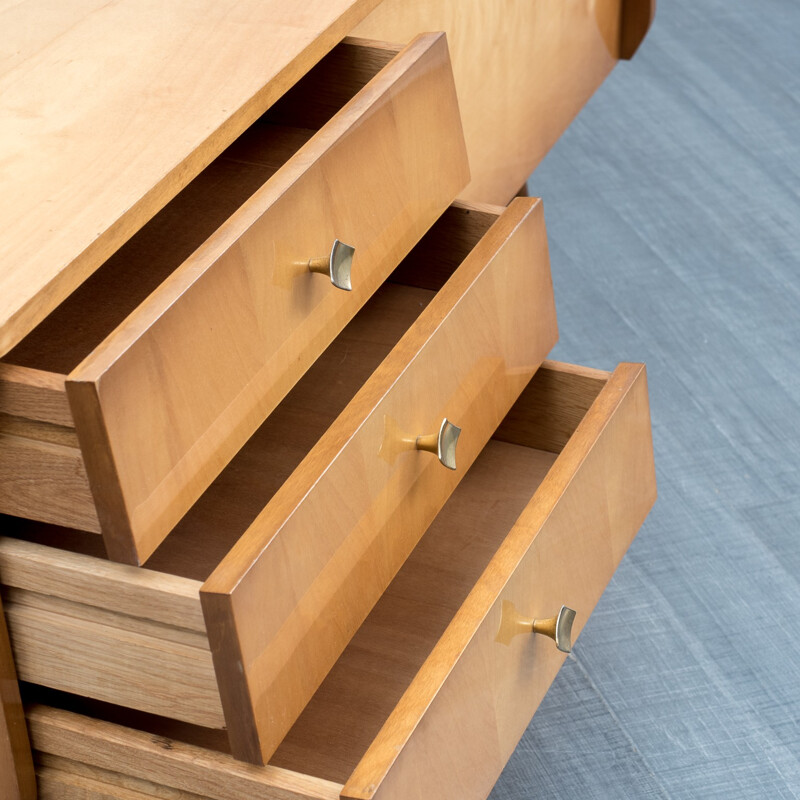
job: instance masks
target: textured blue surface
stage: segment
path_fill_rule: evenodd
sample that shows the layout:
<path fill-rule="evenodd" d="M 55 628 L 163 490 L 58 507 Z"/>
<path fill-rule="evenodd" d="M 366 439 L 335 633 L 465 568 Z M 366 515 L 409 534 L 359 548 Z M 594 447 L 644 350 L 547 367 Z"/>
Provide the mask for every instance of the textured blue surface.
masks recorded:
<path fill-rule="evenodd" d="M 622 359 L 648 363 L 660 497 L 491 796 L 493 800 L 528 798 L 788 798 L 800 796 L 800 4 L 795 0 L 661 0 L 654 28 L 633 63 L 620 65 L 533 176 L 529 191 L 544 198 L 561 332 L 555 358 L 608 369 Z"/>

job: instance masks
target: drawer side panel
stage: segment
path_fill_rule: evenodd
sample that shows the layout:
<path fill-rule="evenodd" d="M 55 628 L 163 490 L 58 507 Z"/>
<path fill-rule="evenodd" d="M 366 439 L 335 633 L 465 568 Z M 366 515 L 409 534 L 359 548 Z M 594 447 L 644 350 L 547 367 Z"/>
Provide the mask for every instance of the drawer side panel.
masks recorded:
<path fill-rule="evenodd" d="M 100 527 L 91 492 L 81 451 L 77 446 L 6 434 L 0 425 L 0 506 L 3 512 L 17 516 L 76 528 L 93 533 L 100 533 Z"/>
<path fill-rule="evenodd" d="M 257 769 L 237 761 L 226 754 L 115 724 L 40 705 L 33 705 L 26 710 L 32 745 L 39 761 L 60 771 L 58 776 L 45 775 L 46 783 L 60 789 L 62 785 L 74 786 L 76 776 L 88 774 L 105 782 L 111 793 L 98 796 L 104 800 L 130 800 L 125 788 L 142 781 L 159 788 L 164 797 L 184 799 L 178 792 L 186 792 L 195 800 L 302 800 L 337 800 L 342 785 L 273 767 Z M 88 791 L 77 798 L 95 800 L 95 795 Z M 59 777 L 58 782 L 50 782 L 51 777 Z M 53 798 L 61 799 L 61 794 L 52 794 Z"/>

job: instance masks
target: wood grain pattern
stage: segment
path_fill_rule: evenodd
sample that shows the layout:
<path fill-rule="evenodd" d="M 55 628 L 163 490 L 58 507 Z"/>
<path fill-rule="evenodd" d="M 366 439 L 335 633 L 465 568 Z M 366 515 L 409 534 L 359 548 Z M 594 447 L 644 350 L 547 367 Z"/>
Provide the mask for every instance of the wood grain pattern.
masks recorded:
<path fill-rule="evenodd" d="M 487 420 L 471 408 L 474 397 L 482 397 L 481 382 L 497 378 L 495 390 L 504 385 L 498 364 L 512 374 L 506 380 L 512 399 L 556 336 L 541 203 L 526 199 L 498 217 L 498 209 L 456 207 L 441 224 L 443 230 L 418 245 L 430 258 L 414 253 L 402 272 L 411 284 L 423 282 L 422 276 L 433 269 L 442 281 L 448 271 L 455 273 L 437 297 L 432 290 L 388 282 L 328 349 L 186 517 L 151 561 L 161 573 L 101 561 L 86 555 L 55 550 L 45 545 L 72 546 L 74 537 L 30 524 L 17 524 L 14 534 L 33 537 L 44 544 L 8 539 L 0 540 L 0 565 L 12 590 L 13 630 L 24 658 L 22 675 L 29 680 L 150 711 L 165 710 L 173 717 L 216 726 L 219 696 L 202 704 L 202 711 L 191 710 L 198 691 L 210 692 L 210 672 L 199 670 L 184 631 L 206 631 L 198 613 L 198 581 L 173 578 L 168 572 L 206 577 L 238 539 L 260 511 L 357 392 L 406 331 L 416 333 L 385 372 L 381 387 L 407 386 L 393 408 L 403 408 L 417 378 L 403 376 L 410 361 L 423 374 L 434 374 L 442 352 L 467 354 L 453 360 L 452 372 L 435 390 L 447 390 L 437 402 L 463 408 L 476 419 L 469 432 L 470 451 L 479 450 L 505 409 L 488 407 Z M 429 488 L 444 471 L 432 459 L 420 465 L 418 459 L 400 474 L 412 484 L 398 496 L 410 496 L 417 506 L 416 514 L 434 514 L 443 500 L 440 487 L 429 501 L 414 500 L 413 481 L 426 474 Z M 393 560 L 379 580 L 387 581 L 406 555 L 387 548 L 379 561 Z M 452 238 L 469 257 L 460 266 L 453 262 L 453 252 L 432 245 Z M 167 688 L 157 667 L 162 650 L 167 673 L 180 698 L 164 699 Z M 432 300 L 441 306 L 434 319 L 422 321 L 420 313 Z M 379 389 L 372 390 L 356 414 L 367 413 Z M 71 653 L 68 666 L 55 661 L 61 646 Z M 325 478 L 314 501 L 321 502 L 331 486 Z M 381 514 L 396 504 L 388 499 L 371 514 Z M 141 675 L 137 686 L 128 687 L 131 670 Z M 394 464 L 380 461 L 380 469 L 392 476 Z M 516 343 L 519 331 L 528 331 L 521 350 Z M 538 316 L 528 314 L 531 301 L 542 309 Z M 413 533 L 402 546 L 409 551 L 415 542 Z M 241 633 L 250 637 L 255 616 Z M 437 419 L 423 411 L 417 422 Z M 350 566 L 346 561 L 340 565 L 346 580 Z M 455 483 L 447 472 L 444 491 Z M 497 224 L 485 231 L 489 218 Z M 187 658 L 185 674 L 179 662 Z"/>
<path fill-rule="evenodd" d="M 192 633 L 136 618 L 128 619 L 123 615 L 98 612 L 90 607 L 66 601 L 58 601 L 36 592 L 14 590 L 6 592 L 4 601 L 20 679 L 45 686 L 212 728 L 224 728 L 224 720 L 206 634 Z"/>
<path fill-rule="evenodd" d="M 66 395 L 65 376 L 40 370 L 0 363 L 0 412 L 37 421 L 46 422 L 63 426 L 72 426 L 72 418 Z"/>
<path fill-rule="evenodd" d="M 81 451 L 77 446 L 6 433 L 0 427 L 0 507 L 4 512 L 37 520 L 73 526 L 92 533 L 100 533 L 100 525 L 94 505 Z M 24 432 L 30 433 L 33 426 L 27 425 Z"/>
<path fill-rule="evenodd" d="M 26 418 L 0 413 L 0 435 L 20 437 L 36 442 L 45 442 L 62 445 L 69 448 L 78 449 L 77 435 L 72 427 L 55 425 Z"/>
<path fill-rule="evenodd" d="M 433 292 L 386 282 L 313 365 L 165 540 L 148 562 L 148 568 L 205 581 L 313 448 L 434 297 Z"/>
<path fill-rule="evenodd" d="M 11 636 L 22 680 L 210 727 L 223 728 L 224 721 L 199 600 L 199 583 L 188 579 L 146 571 L 11 538 L 0 538 L 0 571 Z"/>
<path fill-rule="evenodd" d="M 74 428 L 65 385 L 67 375 L 153 291 L 314 134 L 310 130 L 262 125 L 219 157 L 101 267 L 6 357 L 15 363 L 0 363 L 0 408 L 19 419 L 42 420 Z M 45 449 L 21 435 L 5 455 L 15 471 L 7 492 L 2 492 L 4 511 L 100 533 L 100 524 L 77 440 L 72 451 Z M 18 484 L 23 488 L 19 494 L 9 488 Z"/>
<path fill-rule="evenodd" d="M 210 164 L 11 351 L 5 360 L 18 366 L 68 375 L 189 257 L 259 189 L 322 127 L 399 53 L 401 46 L 347 39 L 336 47 L 271 109 Z M 22 379 L 32 382 L 37 373 L 17 370 Z M 0 366 L 0 381 L 6 376 Z M 68 404 L 63 405 L 70 421 Z M 66 392 L 61 378 L 61 393 Z"/>
<path fill-rule="evenodd" d="M 37 796 L 36 779 L 23 709 L 20 697 L 14 661 L 3 612 L 3 605 L 0 600 L 0 795 L 6 800 L 35 800 Z"/>
<path fill-rule="evenodd" d="M 201 594 L 234 754 L 251 762 L 268 759 L 428 525 L 554 343 L 557 336 L 541 201 L 518 199 L 501 216 L 319 442 L 204 584 Z M 426 453 L 396 451 L 394 428 L 415 435 L 436 429 L 444 415 L 463 427 L 458 456 L 460 471 L 448 472 Z"/>
<path fill-rule="evenodd" d="M 180 518 L 336 334 L 366 300 L 447 205 L 468 178 L 446 44 L 442 35 L 424 35 L 413 42 L 301 150 L 68 377 L 67 390 L 109 555 L 116 560 L 137 564 L 147 559 Z M 353 292 L 341 292 L 305 268 L 308 258 L 327 253 L 335 237 L 356 246 Z"/>
<path fill-rule="evenodd" d="M 648 0 L 435 0 L 384 0 L 354 31 L 355 35 L 402 42 L 419 30 L 441 30 L 447 32 L 473 179 L 460 198 L 506 204 L 514 195 L 612 69 L 618 58 L 632 55 L 629 43 L 642 39 L 647 29 L 637 21 Z M 626 32 L 621 50 L 621 30 Z"/>
<path fill-rule="evenodd" d="M 236 761 L 231 756 L 68 712 L 37 705 L 28 709 L 27 716 L 33 746 L 37 753 L 49 754 L 64 760 L 58 762 L 46 761 L 48 765 L 58 766 L 69 775 L 76 772 L 67 766 L 69 761 L 107 771 L 122 777 L 115 779 L 114 792 L 121 792 L 128 776 L 164 788 L 164 794 L 171 800 L 176 790 L 216 800 L 337 800 L 342 785 L 275 767 L 256 767 Z M 109 795 L 124 800 L 130 800 L 122 793 Z"/>
<path fill-rule="evenodd" d="M 96 768 L 86 764 L 45 754 L 37 755 L 37 765 L 36 770 L 39 788 L 39 800 L 211 800 L 206 796 L 202 797 L 166 787 L 149 781 L 122 775 L 118 772 Z"/>
<path fill-rule="evenodd" d="M 1 111 L 0 145 L 7 164 L 0 215 L 5 222 L 0 242 L 0 355 L 9 350 L 338 42 L 375 6 L 378 0 L 313 0 L 300 7 L 277 0 L 234 0 L 169 3 L 133 0 L 108 4 L 85 0 L 67 5 L 50 0 L 24 0 L 0 11 L 6 57 L 0 70 Z"/>
<path fill-rule="evenodd" d="M 620 36 L 620 59 L 632 59 L 650 29 L 656 13 L 656 0 L 622 0 L 622 14 Z"/>
<path fill-rule="evenodd" d="M 7 364 L 30 370 L 44 370 L 60 375 L 66 410 L 66 377 L 131 315 L 158 288 L 314 135 L 314 131 L 300 128 L 255 123 L 118 250 L 3 359 Z M 22 377 L 32 380 L 32 376 L 19 369 Z"/>
<path fill-rule="evenodd" d="M 189 579 L 113 563 L 86 555 L 9 537 L 0 537 L 0 572 L 4 586 L 30 591 L 130 617 L 146 619 L 158 623 L 201 633 L 206 630 L 199 602 L 199 582 Z"/>
<path fill-rule="evenodd" d="M 482 798 L 486 797 L 565 657 L 544 637 L 517 637 L 508 648 L 495 641 L 502 602 L 507 599 L 533 618 L 549 617 L 563 602 L 578 611 L 573 638 L 577 636 L 656 497 L 646 378 L 643 365 L 621 364 L 613 373 L 478 582 L 346 784 L 341 797 L 362 799 L 400 797 Z"/>

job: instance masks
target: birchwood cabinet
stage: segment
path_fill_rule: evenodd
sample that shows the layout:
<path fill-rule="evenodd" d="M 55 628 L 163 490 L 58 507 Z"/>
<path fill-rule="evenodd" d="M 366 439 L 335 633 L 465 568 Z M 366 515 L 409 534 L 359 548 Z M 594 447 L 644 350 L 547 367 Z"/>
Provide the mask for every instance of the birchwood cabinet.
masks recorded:
<path fill-rule="evenodd" d="M 558 334 L 542 200 L 512 195 L 619 59 L 633 54 L 653 18 L 651 0 L 319 1 L 237 0 L 52 4 L 29 0 L 0 11 L 0 23 L 17 47 L 0 69 L 0 157 L 5 165 L 0 261 L 0 589 L 8 636 L 1 630 L 0 794 L 13 800 L 33 800 L 34 768 L 40 798 L 141 800 L 182 796 L 206 800 L 485 798 L 650 508 L 656 495 L 645 366 L 622 363 L 611 373 L 546 360 Z M 32 747 L 26 745 L 18 678 Z"/>

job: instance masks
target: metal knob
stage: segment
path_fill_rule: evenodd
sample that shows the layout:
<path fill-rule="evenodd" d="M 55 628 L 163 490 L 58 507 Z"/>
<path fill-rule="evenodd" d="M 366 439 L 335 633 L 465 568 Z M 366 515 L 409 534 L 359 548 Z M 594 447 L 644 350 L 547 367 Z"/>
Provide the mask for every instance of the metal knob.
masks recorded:
<path fill-rule="evenodd" d="M 520 614 L 512 602 L 505 600 L 502 605 L 500 626 L 495 640 L 506 645 L 510 645 L 511 641 L 516 635 L 533 633 L 547 636 L 554 641 L 558 650 L 567 653 L 571 653 L 572 643 L 572 626 L 576 615 L 575 611 L 563 605 L 556 616 L 548 619 L 529 619 Z"/>
<path fill-rule="evenodd" d="M 456 447 L 461 429 L 444 418 L 438 432 L 432 434 L 417 436 L 415 442 L 416 449 L 436 454 L 440 462 L 450 470 L 456 470 Z"/>
<path fill-rule="evenodd" d="M 335 239 L 329 256 L 308 260 L 308 267 L 309 271 L 329 276 L 332 283 L 335 287 L 347 291 L 352 291 L 351 278 L 351 269 L 355 248 Z"/>

